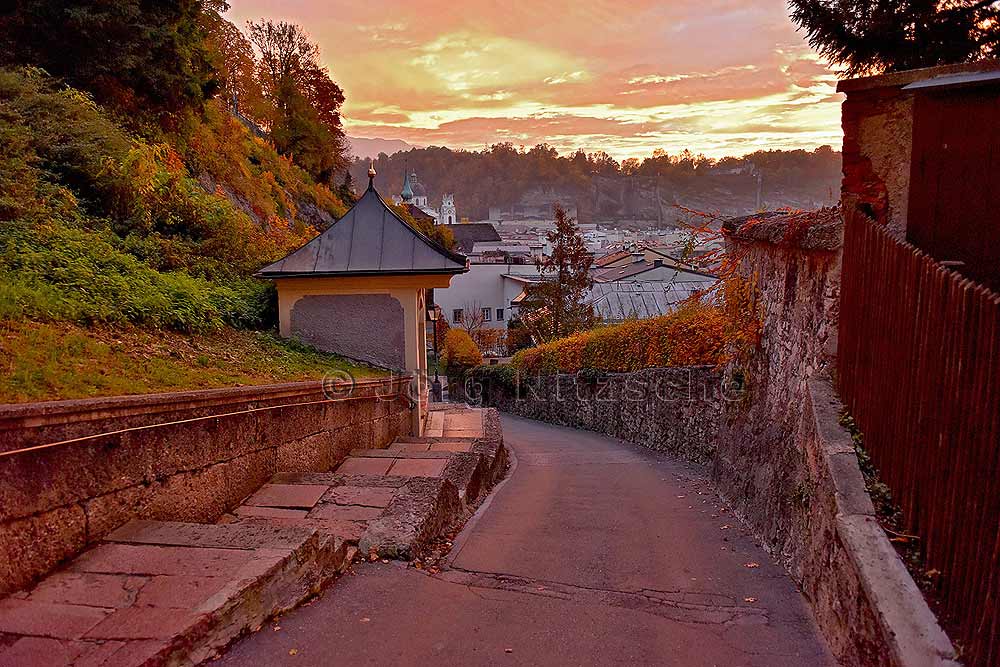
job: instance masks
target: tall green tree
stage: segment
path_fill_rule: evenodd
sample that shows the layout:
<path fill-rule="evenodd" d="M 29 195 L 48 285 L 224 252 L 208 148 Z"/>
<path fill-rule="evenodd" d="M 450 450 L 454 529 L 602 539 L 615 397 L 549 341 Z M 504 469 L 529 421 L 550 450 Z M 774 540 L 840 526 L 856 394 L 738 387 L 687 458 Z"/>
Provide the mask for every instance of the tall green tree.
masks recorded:
<path fill-rule="evenodd" d="M 158 110 L 175 111 L 200 104 L 216 92 L 218 85 L 201 21 L 203 0 L 76 0 L 72 2 L 58 2 L 54 0 L 15 0 L 0 4 L 0 64 L 36 65 L 76 86 L 90 90 L 103 101 L 113 102 L 126 109 L 145 110 L 151 105 Z"/>
<path fill-rule="evenodd" d="M 319 47 L 311 41 L 300 26 L 284 22 L 262 20 L 247 23 L 250 40 L 259 52 L 258 74 L 273 111 L 269 124 L 271 138 L 278 150 L 288 155 L 320 181 L 332 186 L 335 173 L 345 169 L 349 163 L 339 109 L 344 101 L 343 92 L 319 61 Z"/>
<path fill-rule="evenodd" d="M 1000 1 L 989 0 L 789 0 L 792 20 L 806 31 L 810 44 L 833 63 L 843 66 L 848 77 L 985 59 L 1000 56 Z"/>
<path fill-rule="evenodd" d="M 588 252 L 576 221 L 559 204 L 554 207 L 555 228 L 546 235 L 552 251 L 535 262 L 541 276 L 541 281 L 527 286 L 525 302 L 529 311 L 521 318 L 537 340 L 548 342 L 596 326 L 597 320 L 588 299 L 593 282 L 590 272 L 593 261 L 592 255 Z"/>

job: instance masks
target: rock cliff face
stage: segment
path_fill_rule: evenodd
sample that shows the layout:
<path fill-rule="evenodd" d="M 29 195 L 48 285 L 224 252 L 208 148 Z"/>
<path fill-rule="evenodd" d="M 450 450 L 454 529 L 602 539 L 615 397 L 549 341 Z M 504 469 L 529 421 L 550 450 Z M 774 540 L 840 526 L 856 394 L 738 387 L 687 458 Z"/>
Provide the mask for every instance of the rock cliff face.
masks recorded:
<path fill-rule="evenodd" d="M 740 174 L 696 176 L 679 180 L 656 179 L 651 177 L 612 177 L 594 176 L 587 187 L 535 188 L 525 193 L 515 202 L 500 206 L 501 211 L 512 218 L 549 217 L 554 203 L 576 210 L 579 220 L 584 223 L 617 222 L 674 226 L 687 217 L 682 208 L 734 216 L 751 214 L 758 209 L 758 185 L 756 177 Z M 765 177 L 760 188 L 760 206 L 768 209 L 787 208 L 809 210 L 836 204 L 839 193 L 839 185 L 836 179 L 817 180 L 804 178 L 799 181 Z"/>

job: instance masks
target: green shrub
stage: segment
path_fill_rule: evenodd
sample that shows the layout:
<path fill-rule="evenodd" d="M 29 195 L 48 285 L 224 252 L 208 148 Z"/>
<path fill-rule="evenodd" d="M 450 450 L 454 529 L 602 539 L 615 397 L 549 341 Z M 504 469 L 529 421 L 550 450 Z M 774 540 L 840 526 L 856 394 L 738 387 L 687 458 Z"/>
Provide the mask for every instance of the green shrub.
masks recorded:
<path fill-rule="evenodd" d="M 250 277 L 255 270 L 308 241 L 317 231 L 296 218 L 299 205 L 309 205 L 337 216 L 345 207 L 331 192 L 246 130 L 216 103 L 208 103 L 204 116 L 188 113 L 174 132 L 152 131 L 145 137 L 137 136 L 84 93 L 62 85 L 38 69 L 0 69 L 0 278 L 0 316 L 10 319 L 29 318 L 83 322 L 134 322 L 189 331 L 212 329 L 227 324 L 243 327 L 264 327 L 276 321 L 274 287 Z"/>
<path fill-rule="evenodd" d="M 515 393 L 519 383 L 519 373 L 516 367 L 510 364 L 493 364 L 491 365 L 478 365 L 467 372 L 470 376 L 485 387 L 511 394 Z"/>
<path fill-rule="evenodd" d="M 0 234 L 0 317 L 15 319 L 26 317 L 44 320 L 67 320 L 79 322 L 138 323 L 190 331 L 212 330 L 226 324 L 245 327 L 258 327 L 267 324 L 270 303 L 269 286 L 247 278 L 224 286 L 180 271 L 159 273 L 119 248 L 120 240 L 110 231 L 99 232 L 62 227 L 6 223 Z"/>

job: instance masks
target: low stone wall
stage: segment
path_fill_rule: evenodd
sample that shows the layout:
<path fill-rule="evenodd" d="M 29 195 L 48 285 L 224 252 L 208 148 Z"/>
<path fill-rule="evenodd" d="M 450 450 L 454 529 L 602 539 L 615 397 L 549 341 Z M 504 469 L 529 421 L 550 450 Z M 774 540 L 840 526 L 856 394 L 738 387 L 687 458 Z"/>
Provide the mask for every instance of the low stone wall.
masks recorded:
<path fill-rule="evenodd" d="M 408 377 L 358 382 L 352 389 L 326 387 L 317 382 L 152 395 L 0 406 L 0 595 L 21 589 L 130 519 L 210 522 L 233 508 L 277 472 L 326 471 L 334 467 L 354 448 L 383 448 L 399 435 L 410 435 L 412 416 Z"/>
<path fill-rule="evenodd" d="M 803 455 L 803 464 L 795 469 L 800 494 L 785 505 L 782 513 L 790 530 L 780 546 L 782 557 L 812 608 L 817 622 L 835 656 L 845 665 L 900 667 L 932 665 L 956 666 L 954 648 L 881 528 L 861 473 L 850 434 L 837 423 L 843 407 L 827 377 L 810 380 L 802 406 L 802 421 L 795 440 Z"/>
<path fill-rule="evenodd" d="M 761 221 L 738 221 L 728 226 L 728 254 L 739 261 L 740 274 L 756 282 L 764 324 L 760 346 L 739 370 L 747 379 L 744 400 L 725 403 L 726 413 L 712 469 L 718 488 L 771 552 L 780 559 L 801 588 L 835 656 L 843 665 L 880 667 L 953 664 L 954 650 L 877 520 L 861 474 L 851 436 L 838 424 L 842 407 L 828 378 L 836 346 L 842 225 L 834 210 L 816 213 L 769 217 Z"/>
<path fill-rule="evenodd" d="M 521 378 L 517 388 L 504 387 L 489 381 L 474 381 L 469 390 L 469 399 L 510 413 L 555 424 L 599 432 L 656 450 L 672 452 L 689 460 L 705 463 L 711 459 L 723 413 L 722 375 L 712 367 L 684 367 L 676 368 L 647 369 L 633 373 L 589 377 L 581 375 L 545 375 Z"/>

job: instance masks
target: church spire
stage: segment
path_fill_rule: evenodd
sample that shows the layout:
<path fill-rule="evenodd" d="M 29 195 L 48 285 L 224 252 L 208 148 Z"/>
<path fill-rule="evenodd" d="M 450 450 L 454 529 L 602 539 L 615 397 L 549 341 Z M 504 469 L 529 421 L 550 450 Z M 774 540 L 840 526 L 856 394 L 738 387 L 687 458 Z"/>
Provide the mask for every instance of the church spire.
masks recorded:
<path fill-rule="evenodd" d="M 408 168 L 404 166 L 404 181 L 401 196 L 402 201 L 408 203 L 412 201 L 414 195 L 413 194 L 412 187 L 410 181 L 410 177 Z"/>

